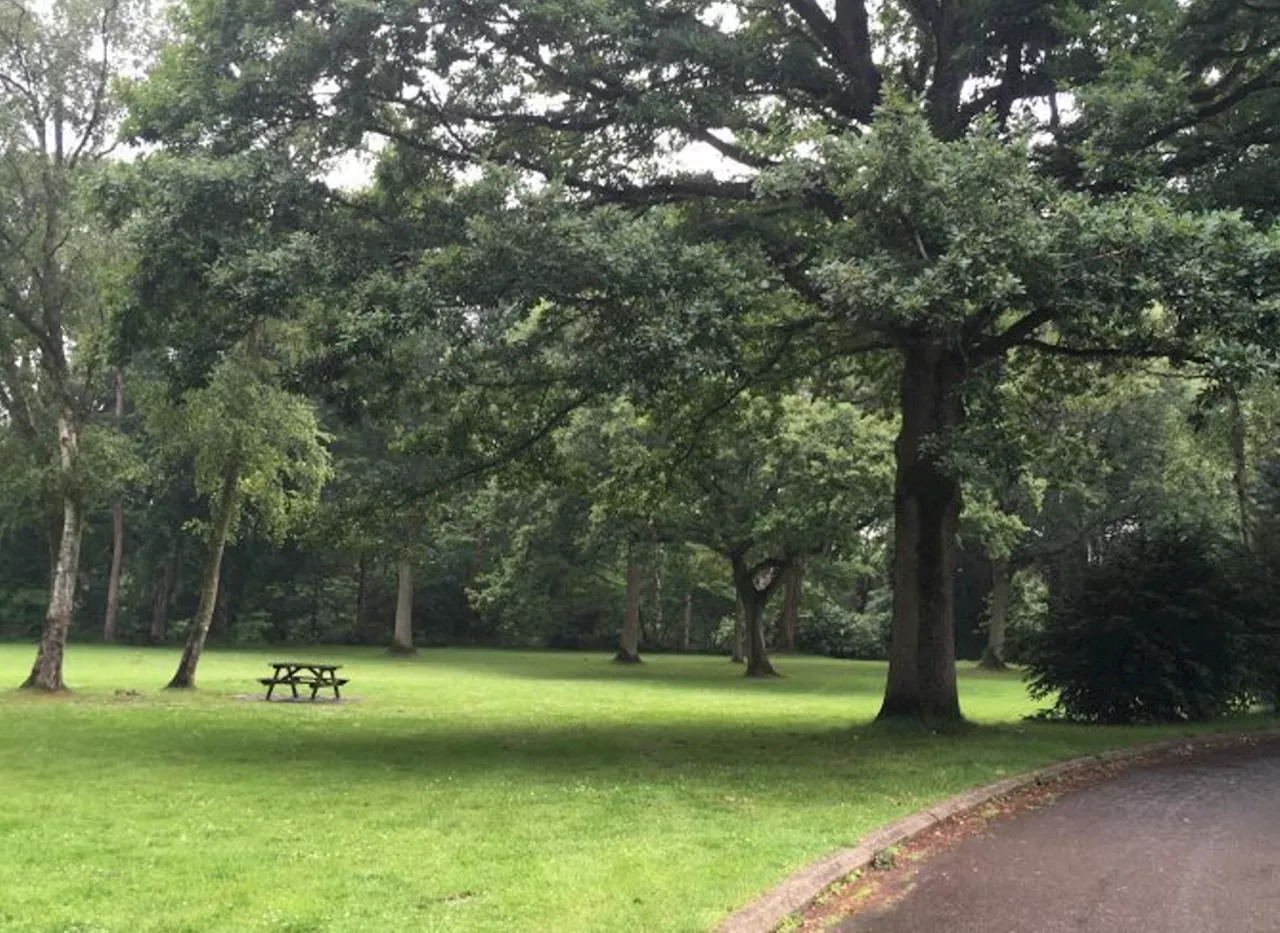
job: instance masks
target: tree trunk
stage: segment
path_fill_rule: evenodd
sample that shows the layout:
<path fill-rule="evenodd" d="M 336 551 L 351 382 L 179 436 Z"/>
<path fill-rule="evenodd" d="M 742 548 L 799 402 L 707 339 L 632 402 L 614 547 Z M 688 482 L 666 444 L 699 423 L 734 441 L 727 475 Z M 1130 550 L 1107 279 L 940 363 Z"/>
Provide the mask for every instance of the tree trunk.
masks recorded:
<path fill-rule="evenodd" d="M 209 631 L 218 599 L 222 560 L 239 500 L 238 490 L 240 470 L 238 464 L 231 464 L 224 475 L 222 488 L 217 503 L 201 584 L 200 601 L 196 618 L 190 632 L 178 668 L 166 688 L 175 689 L 194 688 L 197 669 Z"/>
<path fill-rule="evenodd" d="M 731 651 L 731 662 L 735 664 L 745 663 L 746 619 L 746 610 L 740 595 L 736 595 L 736 610 L 734 636 Z"/>
<path fill-rule="evenodd" d="M 906 718 L 935 721 L 961 720 L 956 683 L 954 633 L 954 577 L 957 559 L 956 537 L 961 505 L 960 483 L 947 470 L 945 446 L 952 431 L 960 425 L 963 413 L 960 386 L 966 372 L 962 358 L 939 341 L 917 341 L 904 350 L 901 396 L 902 425 L 896 444 L 894 568 L 894 612 L 888 681 L 879 719 Z"/>
<path fill-rule="evenodd" d="M 355 599 L 354 616 L 355 627 L 357 631 L 361 630 L 363 620 L 365 612 L 366 590 L 366 556 L 362 553 L 358 557 L 357 570 L 357 583 Z"/>
<path fill-rule="evenodd" d="M 1004 649 L 1008 610 L 1010 602 L 1012 578 L 1012 571 L 1008 559 L 997 559 L 992 562 L 992 585 L 989 606 L 988 635 L 987 644 L 978 666 L 990 670 L 1003 670 L 1007 668 L 1004 658 Z"/>
<path fill-rule="evenodd" d="M 652 622 L 650 626 L 650 638 L 656 642 L 667 643 L 664 628 L 664 609 L 663 605 L 665 580 L 665 554 L 663 546 L 659 545 L 656 549 L 654 575 L 654 593 L 652 617 Z"/>
<path fill-rule="evenodd" d="M 778 676 L 768 656 L 764 634 L 763 603 L 757 600 L 754 607 L 748 604 L 746 614 L 746 639 L 747 651 L 745 676 L 752 677 Z"/>
<path fill-rule="evenodd" d="M 179 546 L 176 542 L 172 552 L 165 562 L 153 599 L 149 638 L 151 644 L 161 644 L 165 641 L 167 633 L 168 614 L 176 575 L 176 568 L 179 552 Z"/>
<path fill-rule="evenodd" d="M 103 640 L 108 643 L 116 641 L 116 630 L 118 617 L 124 541 L 124 517 L 123 502 L 118 498 L 112 505 L 113 538 L 111 563 L 109 575 L 103 635 Z M 123 416 L 124 396 L 123 372 L 116 368 L 114 375 L 115 400 L 114 419 L 116 430 L 120 429 Z"/>
<path fill-rule="evenodd" d="M 799 613 L 802 591 L 804 571 L 803 563 L 798 560 L 786 571 L 784 598 L 779 625 L 782 650 L 789 653 L 795 653 Z"/>
<path fill-rule="evenodd" d="M 414 590 L 413 586 L 412 565 L 408 560 L 402 560 L 397 564 L 398 587 L 394 634 L 390 649 L 392 654 L 407 655 L 415 652 L 412 623 Z"/>
<path fill-rule="evenodd" d="M 623 627 L 620 635 L 618 651 L 614 659 L 615 663 L 640 663 L 638 649 L 640 622 L 640 608 L 643 567 L 637 559 L 634 547 L 629 549 L 626 572 L 626 602 Z"/>
<path fill-rule="evenodd" d="M 745 676 L 750 677 L 765 677 L 778 675 L 769 660 L 764 631 L 764 617 L 766 604 L 773 588 L 772 584 L 763 591 L 757 589 L 754 571 L 740 558 L 732 557 L 735 589 L 740 610 L 739 617 L 745 642 L 746 666 Z M 775 573 L 787 573 L 790 568 L 785 568 Z"/>
<path fill-rule="evenodd" d="M 58 422 L 60 467 L 63 487 L 63 522 L 52 576 L 49 601 L 36 658 L 24 688 L 52 691 L 63 691 L 63 660 L 75 597 L 83 526 L 79 502 L 72 484 L 72 476 L 78 454 L 78 426 L 71 408 L 64 406 L 59 409 Z"/>
<path fill-rule="evenodd" d="M 1233 389 L 1229 392 L 1230 414 L 1230 442 L 1233 465 L 1233 480 L 1237 501 L 1240 539 L 1243 545 L 1248 548 L 1252 542 L 1249 500 L 1249 484 L 1247 454 L 1247 427 L 1238 392 Z"/>
<path fill-rule="evenodd" d="M 693 593 L 690 589 L 685 596 L 681 632 L 680 631 L 679 651 L 683 653 L 688 651 L 690 647 L 693 609 Z"/>

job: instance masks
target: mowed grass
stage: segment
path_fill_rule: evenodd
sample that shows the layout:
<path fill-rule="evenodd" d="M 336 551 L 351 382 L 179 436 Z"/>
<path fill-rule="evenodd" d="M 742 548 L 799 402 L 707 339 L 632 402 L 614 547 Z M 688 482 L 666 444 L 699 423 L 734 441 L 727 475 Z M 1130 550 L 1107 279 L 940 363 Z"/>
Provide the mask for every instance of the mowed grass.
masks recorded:
<path fill-rule="evenodd" d="M 963 671 L 961 700 L 975 728 L 947 736 L 869 726 L 883 685 L 883 665 L 814 659 L 781 658 L 782 679 L 751 683 L 723 658 L 654 656 L 638 668 L 616 667 L 603 655 L 436 650 L 397 660 L 372 650 L 209 651 L 202 663 L 197 694 L 161 692 L 177 661 L 177 651 L 72 646 L 65 669 L 73 694 L 54 698 L 0 692 L 0 930 L 11 933 L 361 933 L 529 931 L 533 933 L 699 933 L 800 865 L 932 800 L 1051 761 L 1188 730 L 1078 728 L 1023 723 L 1032 706 L 1018 677 Z M 266 662 L 284 654 L 343 664 L 352 699 L 339 705 L 268 704 L 254 700 Z M 34 656 L 31 646 L 0 645 L 0 683 L 19 683 Z"/>

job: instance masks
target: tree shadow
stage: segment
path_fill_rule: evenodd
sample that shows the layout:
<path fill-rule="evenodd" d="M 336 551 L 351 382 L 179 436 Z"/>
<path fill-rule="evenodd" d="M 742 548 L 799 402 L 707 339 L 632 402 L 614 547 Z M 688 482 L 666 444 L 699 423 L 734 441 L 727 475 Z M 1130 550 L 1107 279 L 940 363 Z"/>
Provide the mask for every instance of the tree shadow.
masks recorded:
<path fill-rule="evenodd" d="M 307 720 L 265 728 L 261 722 L 210 722 L 198 730 L 175 731 L 155 753 L 166 764 L 289 772 L 293 767 L 353 782 L 374 773 L 382 780 L 473 778 L 549 781 L 618 780 L 640 783 L 678 781 L 686 785 L 795 787 L 797 795 L 817 783 L 834 781 L 852 788 L 878 787 L 883 793 L 911 795 L 920 784 L 933 784 L 946 775 L 978 783 L 1006 770 L 1122 744 L 1126 735 L 1034 725 L 1003 726 L 973 725 L 942 733 L 918 727 L 860 724 L 842 728 L 695 722 L 475 726 L 438 723 L 423 725 L 402 720 L 394 728 L 308 715 Z"/>
<path fill-rule="evenodd" d="M 886 674 L 884 663 L 786 656 L 774 660 L 780 677 L 746 678 L 743 667 L 724 656 L 645 654 L 639 664 L 616 664 L 607 655 L 563 652 L 510 652 L 478 651 L 426 653 L 424 664 L 512 679 L 640 684 L 686 689 L 743 691 L 757 690 L 794 695 L 862 696 L 882 693 Z M 806 668 L 803 676 L 788 677 L 788 665 Z M 827 668 L 816 673 L 814 667 Z"/>

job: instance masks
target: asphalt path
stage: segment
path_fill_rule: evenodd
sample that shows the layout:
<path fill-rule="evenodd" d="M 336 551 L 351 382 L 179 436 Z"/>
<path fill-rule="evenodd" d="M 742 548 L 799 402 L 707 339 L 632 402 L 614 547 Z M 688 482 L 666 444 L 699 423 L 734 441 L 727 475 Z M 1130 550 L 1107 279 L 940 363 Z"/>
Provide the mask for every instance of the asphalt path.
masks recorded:
<path fill-rule="evenodd" d="M 892 904 L 869 907 L 834 927 L 841 933 L 1232 933 L 1280 933 L 1280 745 L 1272 743 L 1145 768 L 1069 794 L 1044 807 L 990 823 L 983 832 L 926 859 L 905 896 Z"/>

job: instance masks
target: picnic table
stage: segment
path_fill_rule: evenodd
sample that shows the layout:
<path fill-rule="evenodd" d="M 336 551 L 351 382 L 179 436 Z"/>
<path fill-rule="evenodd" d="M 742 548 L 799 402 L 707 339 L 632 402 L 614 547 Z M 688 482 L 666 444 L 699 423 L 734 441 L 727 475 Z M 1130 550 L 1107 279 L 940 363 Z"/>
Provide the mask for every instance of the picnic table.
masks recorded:
<path fill-rule="evenodd" d="M 271 677 L 259 678 L 260 683 L 267 687 L 266 700 L 271 700 L 275 686 L 288 685 L 295 700 L 299 698 L 299 685 L 310 689 L 310 700 L 314 701 L 321 689 L 332 688 L 335 699 L 341 699 L 340 687 L 348 683 L 348 679 L 338 677 L 337 672 L 342 665 L 297 661 L 276 661 L 269 664 L 275 670 Z"/>

